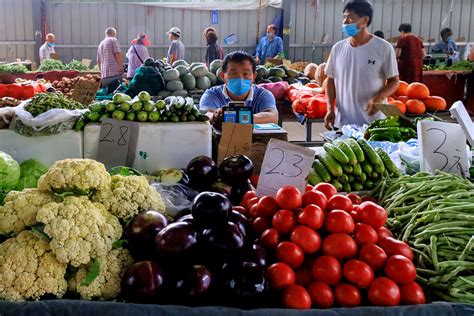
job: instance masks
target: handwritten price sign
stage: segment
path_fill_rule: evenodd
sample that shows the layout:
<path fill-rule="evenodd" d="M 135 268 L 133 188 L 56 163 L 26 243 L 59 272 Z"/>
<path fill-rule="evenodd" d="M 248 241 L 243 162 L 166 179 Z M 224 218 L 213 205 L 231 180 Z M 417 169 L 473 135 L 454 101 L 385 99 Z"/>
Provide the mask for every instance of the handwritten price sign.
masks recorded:
<path fill-rule="evenodd" d="M 420 121 L 417 126 L 420 151 L 420 167 L 421 171 L 428 172 L 432 174 L 437 170 L 465 177 L 469 175 L 468 167 L 466 143 L 466 137 L 460 125 L 451 123 L 427 121 Z"/>
<path fill-rule="evenodd" d="M 310 171 L 314 158 L 314 152 L 310 149 L 292 144 L 276 139 L 271 139 L 268 144 L 264 159 L 262 165 L 257 190 L 257 194 L 261 196 L 266 195 L 274 196 L 279 188 L 288 185 L 292 185 L 304 192 L 306 184 L 306 178 Z"/>

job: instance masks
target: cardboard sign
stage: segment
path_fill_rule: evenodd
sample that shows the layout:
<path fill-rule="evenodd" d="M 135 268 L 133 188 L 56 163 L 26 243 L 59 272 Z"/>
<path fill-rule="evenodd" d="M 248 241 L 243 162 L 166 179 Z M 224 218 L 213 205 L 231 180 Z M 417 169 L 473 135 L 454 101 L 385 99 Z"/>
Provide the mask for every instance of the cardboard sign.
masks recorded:
<path fill-rule="evenodd" d="M 98 88 L 99 90 L 100 83 L 96 81 L 88 80 L 82 80 L 80 78 L 74 86 L 74 90 L 73 93 L 71 97 L 72 99 L 81 103 L 84 105 L 88 105 L 92 103 L 95 98 Z"/>
<path fill-rule="evenodd" d="M 132 167 L 135 159 L 136 150 L 139 131 L 139 123 L 130 121 L 109 119 L 103 119 L 102 122 L 100 132 L 98 154 L 97 160 L 105 164 L 107 169 L 117 166 L 125 166 Z"/>
<path fill-rule="evenodd" d="M 91 64 L 92 60 L 88 59 L 82 59 L 81 63 L 85 66 L 89 68 Z"/>
<path fill-rule="evenodd" d="M 53 59 L 58 60 L 60 56 L 58 53 L 50 53 L 50 58 Z"/>
<path fill-rule="evenodd" d="M 375 105 L 379 111 L 380 110 L 385 116 L 397 116 L 406 118 L 406 117 L 396 106 L 389 104 L 379 103 L 375 103 Z"/>
<path fill-rule="evenodd" d="M 449 111 L 450 111 L 452 117 L 456 119 L 463 129 L 464 133 L 467 138 L 467 139 L 471 146 L 474 146 L 474 125 L 471 118 L 468 113 L 464 105 L 461 101 L 457 101 L 451 107 Z"/>
<path fill-rule="evenodd" d="M 418 137 L 420 152 L 420 170 L 423 172 L 428 172 L 432 174 L 437 170 L 466 177 L 469 175 L 468 164 L 468 159 L 466 145 L 466 138 L 460 125 L 459 124 L 430 121 L 419 121 L 417 127 Z"/>
<path fill-rule="evenodd" d="M 251 152 L 252 140 L 252 136 L 253 128 L 251 124 L 245 124 L 223 123 L 222 126 L 222 135 L 218 147 L 218 165 L 224 160 L 224 158 L 233 156 L 239 154 L 250 156 Z"/>
<path fill-rule="evenodd" d="M 266 195 L 275 196 L 278 189 L 284 186 L 291 185 L 296 186 L 301 192 L 305 192 L 306 179 L 311 169 L 315 156 L 314 151 L 308 148 L 292 144 L 287 142 L 272 138 L 268 143 L 267 148 L 262 165 L 257 188 L 257 195 L 261 196 Z"/>

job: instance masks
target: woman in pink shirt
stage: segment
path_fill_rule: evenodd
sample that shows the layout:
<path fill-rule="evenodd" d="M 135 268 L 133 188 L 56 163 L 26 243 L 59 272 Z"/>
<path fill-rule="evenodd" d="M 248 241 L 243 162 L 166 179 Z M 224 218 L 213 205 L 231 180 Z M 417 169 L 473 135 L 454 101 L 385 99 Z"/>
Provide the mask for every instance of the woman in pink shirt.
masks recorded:
<path fill-rule="evenodd" d="M 146 34 L 143 33 L 136 36 L 138 37 L 131 41 L 132 46 L 129 49 L 126 55 L 128 59 L 128 66 L 127 77 L 131 80 L 135 75 L 136 70 L 143 64 L 146 59 L 150 57 L 148 51 L 147 47 L 150 46 L 150 42 Z"/>

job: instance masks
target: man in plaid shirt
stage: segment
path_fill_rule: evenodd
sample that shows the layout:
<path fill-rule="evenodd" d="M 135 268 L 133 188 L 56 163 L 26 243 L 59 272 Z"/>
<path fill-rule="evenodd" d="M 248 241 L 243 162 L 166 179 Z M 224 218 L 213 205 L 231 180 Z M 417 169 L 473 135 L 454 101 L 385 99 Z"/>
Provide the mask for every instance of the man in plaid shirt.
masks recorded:
<path fill-rule="evenodd" d="M 116 37 L 117 33 L 116 29 L 110 27 L 105 30 L 106 37 L 100 44 L 98 48 L 97 57 L 97 61 L 101 74 L 101 79 L 102 87 L 107 87 L 115 89 L 120 83 L 122 78 L 123 73 L 122 54 L 120 47 L 119 41 Z"/>

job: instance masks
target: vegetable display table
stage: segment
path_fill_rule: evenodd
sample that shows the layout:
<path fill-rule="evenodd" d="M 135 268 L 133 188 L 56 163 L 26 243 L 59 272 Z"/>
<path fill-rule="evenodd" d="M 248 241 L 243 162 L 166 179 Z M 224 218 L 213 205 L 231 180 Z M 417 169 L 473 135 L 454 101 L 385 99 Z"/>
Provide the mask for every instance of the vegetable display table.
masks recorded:
<path fill-rule="evenodd" d="M 354 316 L 371 315 L 400 316 L 404 315 L 423 316 L 439 315 L 448 316 L 457 316 L 472 315 L 474 312 L 474 305 L 469 305 L 441 302 L 423 305 L 400 306 L 394 307 L 367 307 L 345 308 L 333 308 L 325 310 L 317 309 L 300 311 L 296 310 L 280 309 L 266 309 L 244 310 L 235 308 L 219 307 L 189 307 L 169 305 L 152 305 L 130 304 L 115 302 L 97 302 L 73 300 L 45 300 L 47 301 L 29 302 L 10 302 L 0 301 L 0 313 L 2 316 L 33 315 L 37 316 L 48 315 L 72 315 L 76 316 L 85 315 L 178 315 L 265 315 L 299 316 L 300 315 L 337 315 Z"/>
<path fill-rule="evenodd" d="M 44 80 L 52 82 L 57 80 L 61 80 L 63 77 L 70 78 L 74 78 L 80 76 L 85 76 L 91 72 L 81 72 L 74 70 L 54 70 L 56 71 L 39 72 L 17 73 L 0 73 L 0 82 L 5 84 L 10 83 L 14 83 L 17 78 L 21 79 L 30 80 L 44 79 Z"/>
<path fill-rule="evenodd" d="M 455 101 L 464 100 L 465 94 L 465 87 L 469 77 L 472 77 L 472 71 L 459 71 L 437 70 L 431 71 L 423 71 L 423 83 L 427 85 L 432 94 L 443 97 L 447 101 L 448 109 Z M 468 90 L 468 103 L 467 107 L 470 111 L 474 111 L 474 99 L 473 92 Z M 471 87 L 474 84 L 470 83 Z"/>

